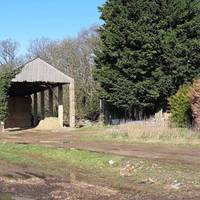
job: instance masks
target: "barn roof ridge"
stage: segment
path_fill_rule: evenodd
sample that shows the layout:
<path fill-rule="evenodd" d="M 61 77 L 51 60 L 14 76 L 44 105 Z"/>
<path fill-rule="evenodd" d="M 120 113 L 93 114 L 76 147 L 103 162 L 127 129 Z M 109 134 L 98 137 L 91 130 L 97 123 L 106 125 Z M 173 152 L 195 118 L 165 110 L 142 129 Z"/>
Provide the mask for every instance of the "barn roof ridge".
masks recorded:
<path fill-rule="evenodd" d="M 20 73 L 16 75 L 16 76 L 13 80 L 12 78 L 12 82 L 36 82 L 55 83 L 69 83 L 73 82 L 73 79 L 61 71 L 42 59 L 39 56 L 27 62 L 23 65 L 21 67 L 22 69 Z"/>

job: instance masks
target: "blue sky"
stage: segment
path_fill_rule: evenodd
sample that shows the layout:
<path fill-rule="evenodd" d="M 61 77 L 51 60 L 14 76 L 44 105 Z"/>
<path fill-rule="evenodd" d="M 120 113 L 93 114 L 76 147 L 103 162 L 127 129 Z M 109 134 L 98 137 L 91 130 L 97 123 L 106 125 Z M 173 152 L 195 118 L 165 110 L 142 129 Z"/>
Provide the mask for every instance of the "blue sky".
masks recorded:
<path fill-rule="evenodd" d="M 99 18 L 100 13 L 98 11 L 97 7 L 102 5 L 106 0 L 0 0 L 1 9 L 0 16 L 0 25 L 1 29 L 0 34 L 0 40 L 11 38 L 19 42 L 20 44 L 20 49 L 19 53 L 25 53 L 29 43 L 29 41 L 35 39 L 35 38 L 46 37 L 54 39 L 62 39 L 69 36 L 74 37 L 83 29 L 88 27 L 94 24 L 100 24 L 101 22 Z"/>

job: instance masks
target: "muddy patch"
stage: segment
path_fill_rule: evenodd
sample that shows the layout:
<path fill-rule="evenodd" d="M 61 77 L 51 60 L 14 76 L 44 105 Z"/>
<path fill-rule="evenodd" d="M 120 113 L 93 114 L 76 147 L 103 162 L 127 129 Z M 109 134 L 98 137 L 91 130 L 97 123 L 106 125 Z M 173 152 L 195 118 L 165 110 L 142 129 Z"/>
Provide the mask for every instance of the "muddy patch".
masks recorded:
<path fill-rule="evenodd" d="M 43 178 L 34 177 L 30 178 L 16 178 L 0 177 L 0 200 L 78 200 L 76 199 L 83 200 L 139 200 L 137 199 L 144 200 L 180 200 L 184 199 L 191 200 L 200 200 L 200 188 L 188 188 L 181 190 L 172 190 L 168 188 L 162 189 L 164 190 L 149 187 L 145 189 L 144 186 L 140 187 L 133 185 L 131 189 L 127 190 L 119 189 L 121 188 L 116 189 L 109 187 L 99 186 L 97 182 L 97 184 L 89 184 L 83 181 L 69 180 L 66 178 L 49 177 Z"/>
<path fill-rule="evenodd" d="M 113 199 L 124 199 L 122 194 L 118 190 L 110 189 L 105 187 L 97 186 L 89 184 L 82 182 L 76 182 L 72 183 L 64 180 L 59 180 L 55 178 L 48 178 L 42 179 L 38 178 L 20 179 L 13 179 L 5 177 L 0 177 L 0 189 L 1 191 L 0 200 L 30 200 L 34 199 L 38 200 L 61 199 L 67 199 L 71 200 L 80 199 L 86 199 L 90 200 L 95 199 L 100 199 L 104 200 Z"/>

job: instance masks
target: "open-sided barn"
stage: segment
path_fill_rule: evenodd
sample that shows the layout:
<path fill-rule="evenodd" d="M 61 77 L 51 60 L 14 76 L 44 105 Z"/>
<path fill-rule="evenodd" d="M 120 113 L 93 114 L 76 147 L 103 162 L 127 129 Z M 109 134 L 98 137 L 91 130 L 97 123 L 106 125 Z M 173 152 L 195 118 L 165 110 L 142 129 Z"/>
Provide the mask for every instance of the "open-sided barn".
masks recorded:
<path fill-rule="evenodd" d="M 23 66 L 21 71 L 13 80 L 9 92 L 8 106 L 9 116 L 4 125 L 8 128 L 18 127 L 21 128 L 30 127 L 36 125 L 38 117 L 38 108 L 43 118 L 45 118 L 45 106 L 48 106 L 50 116 L 53 115 L 53 104 L 54 98 L 53 91 L 54 93 L 54 88 L 58 88 L 57 100 L 58 106 L 58 120 L 61 127 L 63 127 L 63 85 L 69 84 L 69 123 L 70 127 L 75 127 L 75 103 L 74 84 L 74 80 L 46 62 L 40 58 L 37 58 L 28 62 Z M 45 105 L 45 91 L 48 90 L 48 105 Z M 38 103 L 39 99 L 41 101 Z M 37 106 L 40 105 L 40 108 Z"/>

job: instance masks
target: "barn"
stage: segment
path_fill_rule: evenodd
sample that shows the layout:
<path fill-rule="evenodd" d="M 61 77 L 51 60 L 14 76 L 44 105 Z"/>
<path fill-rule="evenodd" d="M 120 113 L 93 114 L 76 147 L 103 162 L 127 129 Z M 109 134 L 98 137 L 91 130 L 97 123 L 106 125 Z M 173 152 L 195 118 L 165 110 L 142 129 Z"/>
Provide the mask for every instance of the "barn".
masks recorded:
<path fill-rule="evenodd" d="M 45 117 L 45 108 L 47 105 L 49 112 L 49 116 L 53 115 L 53 107 L 54 101 L 57 101 L 57 105 L 58 121 L 61 127 L 63 127 L 63 86 L 68 84 L 69 88 L 69 126 L 74 128 L 75 124 L 75 102 L 74 81 L 73 79 L 38 57 L 28 62 L 21 67 L 21 70 L 12 81 L 11 86 L 8 93 L 9 97 L 8 102 L 8 110 L 9 116 L 5 123 L 5 128 L 28 128 L 33 127 L 37 124 L 38 120 L 38 111 L 40 111 L 42 119 L 46 118 Z M 57 91 L 57 94 L 54 93 Z M 49 94 L 46 96 L 44 95 Z M 45 100 L 48 99 L 48 101 Z"/>

